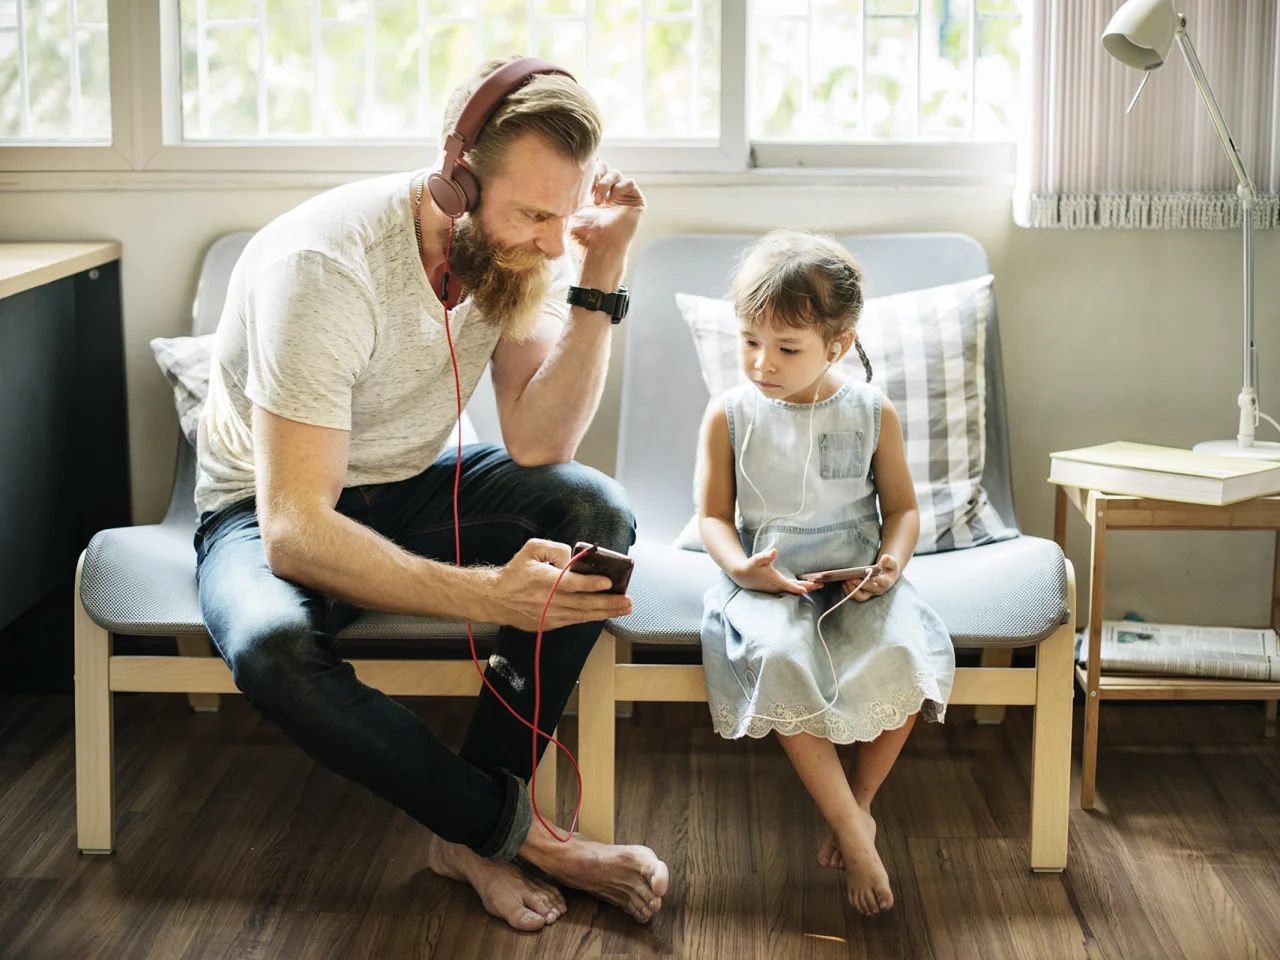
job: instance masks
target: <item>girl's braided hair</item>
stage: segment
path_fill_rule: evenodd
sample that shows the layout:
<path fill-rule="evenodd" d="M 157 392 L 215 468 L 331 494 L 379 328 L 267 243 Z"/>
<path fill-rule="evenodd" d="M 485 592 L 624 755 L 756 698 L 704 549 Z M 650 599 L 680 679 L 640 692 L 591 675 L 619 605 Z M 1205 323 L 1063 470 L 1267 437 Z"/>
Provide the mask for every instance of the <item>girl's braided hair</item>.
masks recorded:
<path fill-rule="evenodd" d="M 869 383 L 872 377 L 871 364 L 855 332 L 864 305 L 862 268 L 845 247 L 831 237 L 797 230 L 777 230 L 765 235 L 745 251 L 733 277 L 731 293 L 737 315 L 751 322 L 765 322 L 776 328 L 815 329 L 828 345 L 846 333 L 855 331 L 854 344 Z"/>

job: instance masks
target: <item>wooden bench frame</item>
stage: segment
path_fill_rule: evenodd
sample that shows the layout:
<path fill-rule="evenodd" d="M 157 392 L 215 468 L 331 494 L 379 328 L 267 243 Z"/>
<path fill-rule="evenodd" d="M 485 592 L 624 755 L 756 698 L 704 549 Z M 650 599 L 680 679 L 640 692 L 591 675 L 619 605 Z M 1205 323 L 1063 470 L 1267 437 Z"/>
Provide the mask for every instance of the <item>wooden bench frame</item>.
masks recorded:
<path fill-rule="evenodd" d="M 219 695 L 238 693 L 228 666 L 213 654 L 207 635 L 178 636 L 179 656 L 116 656 L 112 650 L 112 634 L 89 618 L 80 600 L 81 556 L 75 584 L 75 716 L 78 849 L 87 854 L 109 854 L 115 849 L 113 692 L 162 692 L 187 694 L 195 709 L 217 709 Z M 1030 705 L 1035 707 L 1031 793 L 1030 865 L 1034 871 L 1057 872 L 1066 868 L 1073 682 L 1074 628 L 1069 622 L 1038 644 L 1034 669 L 994 666 L 957 669 L 951 704 Z M 581 673 L 578 694 L 579 735 L 578 758 L 583 775 L 581 830 L 593 839 L 614 842 L 616 711 L 619 702 L 706 702 L 702 666 L 618 663 L 618 639 L 604 631 Z M 480 691 L 480 679 L 471 660 L 377 660 L 349 660 L 361 680 L 393 696 L 474 696 Z M 555 811 L 555 749 L 548 749 L 538 767 L 538 808 Z M 1068 560 L 1068 609 L 1075 611 L 1075 577 Z"/>
<path fill-rule="evenodd" d="M 1067 853 L 1074 674 L 1074 644 L 1075 578 L 1073 566 L 1067 561 L 1069 620 L 1037 645 L 1035 668 L 986 666 L 957 669 L 950 705 L 1029 705 L 1035 708 L 1031 781 L 1030 867 L 1037 872 L 1061 872 L 1066 866 Z M 597 643 L 581 675 L 578 706 L 579 728 L 578 760 L 584 778 L 581 829 L 595 839 L 613 843 L 615 816 L 615 705 L 620 702 L 707 702 L 702 666 L 617 663 L 617 638 L 605 631 Z M 1007 647 L 985 649 L 1007 664 Z"/>
<path fill-rule="evenodd" d="M 85 854 L 111 854 L 115 846 L 113 692 L 158 692 L 187 694 L 194 710 L 217 710 L 221 694 L 239 694 L 229 668 L 213 651 L 207 634 L 177 636 L 179 656 L 120 656 L 112 654 L 113 635 L 90 619 L 79 598 L 83 554 L 77 565 L 74 602 L 76 787 L 78 848 Z M 360 680 L 392 696 L 476 696 L 482 682 L 472 660 L 375 660 L 349 660 Z M 547 749 L 538 767 L 537 802 L 541 811 L 556 811 L 556 749 Z"/>

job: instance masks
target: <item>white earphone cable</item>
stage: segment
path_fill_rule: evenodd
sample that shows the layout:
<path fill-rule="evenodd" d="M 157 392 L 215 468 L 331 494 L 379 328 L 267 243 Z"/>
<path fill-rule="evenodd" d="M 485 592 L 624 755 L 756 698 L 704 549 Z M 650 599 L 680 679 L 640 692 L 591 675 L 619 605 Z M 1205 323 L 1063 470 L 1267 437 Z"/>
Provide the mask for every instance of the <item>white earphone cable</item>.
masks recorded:
<path fill-rule="evenodd" d="M 779 723 L 795 723 L 814 718 L 832 709 L 839 696 L 839 683 L 830 649 L 822 630 L 822 622 L 838 608 L 851 599 L 871 578 L 873 574 L 869 572 L 858 585 L 819 617 L 816 626 L 817 632 L 827 658 L 836 691 L 822 708 L 808 715 L 797 717 L 776 717 L 758 714 L 746 714 L 738 719 L 758 719 Z M 832 361 L 829 360 L 815 391 L 808 422 L 809 442 L 802 479 L 802 497 L 800 507 L 792 513 L 771 517 L 760 524 L 753 539 L 751 555 L 756 555 L 760 536 L 766 526 L 774 521 L 796 516 L 802 513 L 807 501 L 807 479 L 815 437 L 813 426 L 818 396 Z M 745 468 L 745 456 L 754 428 L 758 412 L 758 392 L 753 395 L 752 419 L 746 430 L 738 462 L 738 470 L 760 500 L 763 508 L 767 510 L 767 501 L 751 479 Z M 734 673 L 747 700 L 751 697 L 736 669 Z"/>

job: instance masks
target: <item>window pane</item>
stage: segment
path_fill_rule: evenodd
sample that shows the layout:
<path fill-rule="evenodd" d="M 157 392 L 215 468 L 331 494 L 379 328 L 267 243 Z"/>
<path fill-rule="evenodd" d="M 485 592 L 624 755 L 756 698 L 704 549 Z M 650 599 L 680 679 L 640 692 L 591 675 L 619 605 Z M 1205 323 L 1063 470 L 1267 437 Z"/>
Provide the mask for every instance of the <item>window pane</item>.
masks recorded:
<path fill-rule="evenodd" d="M 108 66 L 108 35 L 105 29 L 78 31 L 78 47 L 81 125 L 83 136 L 109 143 L 111 133 L 110 110 L 110 80 Z"/>
<path fill-rule="evenodd" d="M 800 136 L 804 125 L 805 88 L 808 39 L 808 24 L 806 18 L 772 17 L 757 21 L 757 36 L 753 121 L 754 135 L 758 138 L 782 139 Z"/>
<path fill-rule="evenodd" d="M 22 91 L 19 74 L 19 52 L 16 31 L 0 30 L 0 139 L 7 140 L 17 139 L 23 135 L 22 100 Z"/>
<path fill-rule="evenodd" d="M 204 120 L 210 130 L 219 136 L 232 139 L 249 138 L 256 135 L 258 127 L 257 79 L 258 37 L 256 30 L 242 27 L 221 27 L 209 30 L 205 42 L 208 61 L 207 88 L 216 93 L 208 98 Z"/>
<path fill-rule="evenodd" d="M 912 18 L 878 18 L 868 20 L 866 50 L 867 118 L 868 129 L 874 137 L 885 139 L 913 139 L 916 133 L 916 116 L 918 100 L 916 60 L 918 23 Z"/>
<path fill-rule="evenodd" d="M 375 8 L 374 71 L 373 97 L 364 118 L 364 132 L 381 137 L 398 137 L 417 126 L 420 106 L 420 35 L 417 3 L 410 0 L 397 0 L 397 2 L 379 2 Z"/>
<path fill-rule="evenodd" d="M 862 14 L 858 0 L 814 0 L 807 15 L 771 18 L 757 22 L 757 79 L 753 109 L 753 135 L 758 139 L 827 140 L 856 137 L 861 125 L 860 75 L 858 65 L 861 47 Z"/>
<path fill-rule="evenodd" d="M 564 67 L 576 77 L 584 74 L 586 67 L 586 23 L 580 19 L 545 20 L 539 25 L 535 46 L 537 56 Z"/>
<path fill-rule="evenodd" d="M 953 139 L 967 135 L 970 129 L 972 106 L 971 78 L 972 68 L 971 12 L 973 0 L 951 0 L 951 2 L 928 2 L 922 12 L 920 91 L 920 132 L 923 139 Z"/>
<path fill-rule="evenodd" d="M 991 140 L 1009 141 L 1017 135 L 1021 58 L 1022 12 L 1029 0 L 755 0 L 752 16 L 750 127 L 753 139 L 830 142 Z"/>
<path fill-rule="evenodd" d="M 107 21 L 107 0 L 78 0 L 77 7 L 77 22 L 82 25 L 93 24 L 100 24 L 105 25 Z M 0 22 L 3 22 L 3 16 L 0 14 Z M 11 1 L 16 5 L 16 0 Z"/>
<path fill-rule="evenodd" d="M 694 101 L 680 93 L 692 89 L 695 84 L 693 23 L 680 21 L 660 21 L 649 25 L 645 46 L 646 58 L 645 98 L 649 134 L 660 137 L 679 136 L 680 131 L 694 126 Z"/>
<path fill-rule="evenodd" d="M 109 68 L 105 0 L 0 0 L 0 141 L 19 142 L 109 143 L 111 134 Z"/>
<path fill-rule="evenodd" d="M 310 5 L 306 0 L 290 0 L 290 2 L 272 2 L 267 5 L 265 34 L 266 58 L 264 74 L 267 86 L 267 129 L 271 134 L 284 137 L 308 135 L 313 128 L 315 105 L 312 84 L 313 64 L 309 21 Z"/>
<path fill-rule="evenodd" d="M 1007 140 L 1015 136 L 1020 124 L 1018 81 L 1022 58 L 1021 52 L 1024 32 L 1020 18 L 1000 17 L 980 20 L 978 55 L 975 78 L 976 95 L 975 136 L 980 139 Z"/>
<path fill-rule="evenodd" d="M 264 14 L 255 0 L 180 0 L 184 137 L 189 140 L 254 137 L 347 139 L 439 136 L 438 126 L 449 94 L 484 58 L 519 53 L 540 56 L 566 66 L 586 85 L 601 106 L 607 138 L 622 140 L 715 138 L 719 131 L 720 0 L 317 0 L 266 0 Z M 225 36 L 217 53 L 210 42 L 219 31 L 240 29 L 262 37 L 255 47 L 245 38 L 230 55 Z M 216 66 L 220 81 L 210 79 Z"/>
<path fill-rule="evenodd" d="M 917 5 L 916 0 L 867 0 L 869 14 L 873 16 L 888 15 L 913 15 L 917 13 Z"/>

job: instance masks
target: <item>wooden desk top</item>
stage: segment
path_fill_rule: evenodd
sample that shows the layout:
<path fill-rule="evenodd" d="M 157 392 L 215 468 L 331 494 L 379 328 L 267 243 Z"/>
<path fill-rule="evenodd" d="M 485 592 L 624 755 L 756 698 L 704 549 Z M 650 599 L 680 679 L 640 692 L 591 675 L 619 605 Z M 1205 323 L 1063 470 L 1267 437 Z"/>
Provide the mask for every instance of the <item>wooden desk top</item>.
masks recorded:
<path fill-rule="evenodd" d="M 116 241 L 99 242 L 55 243 L 0 243 L 0 299 L 101 265 L 121 258 L 121 244 Z"/>

